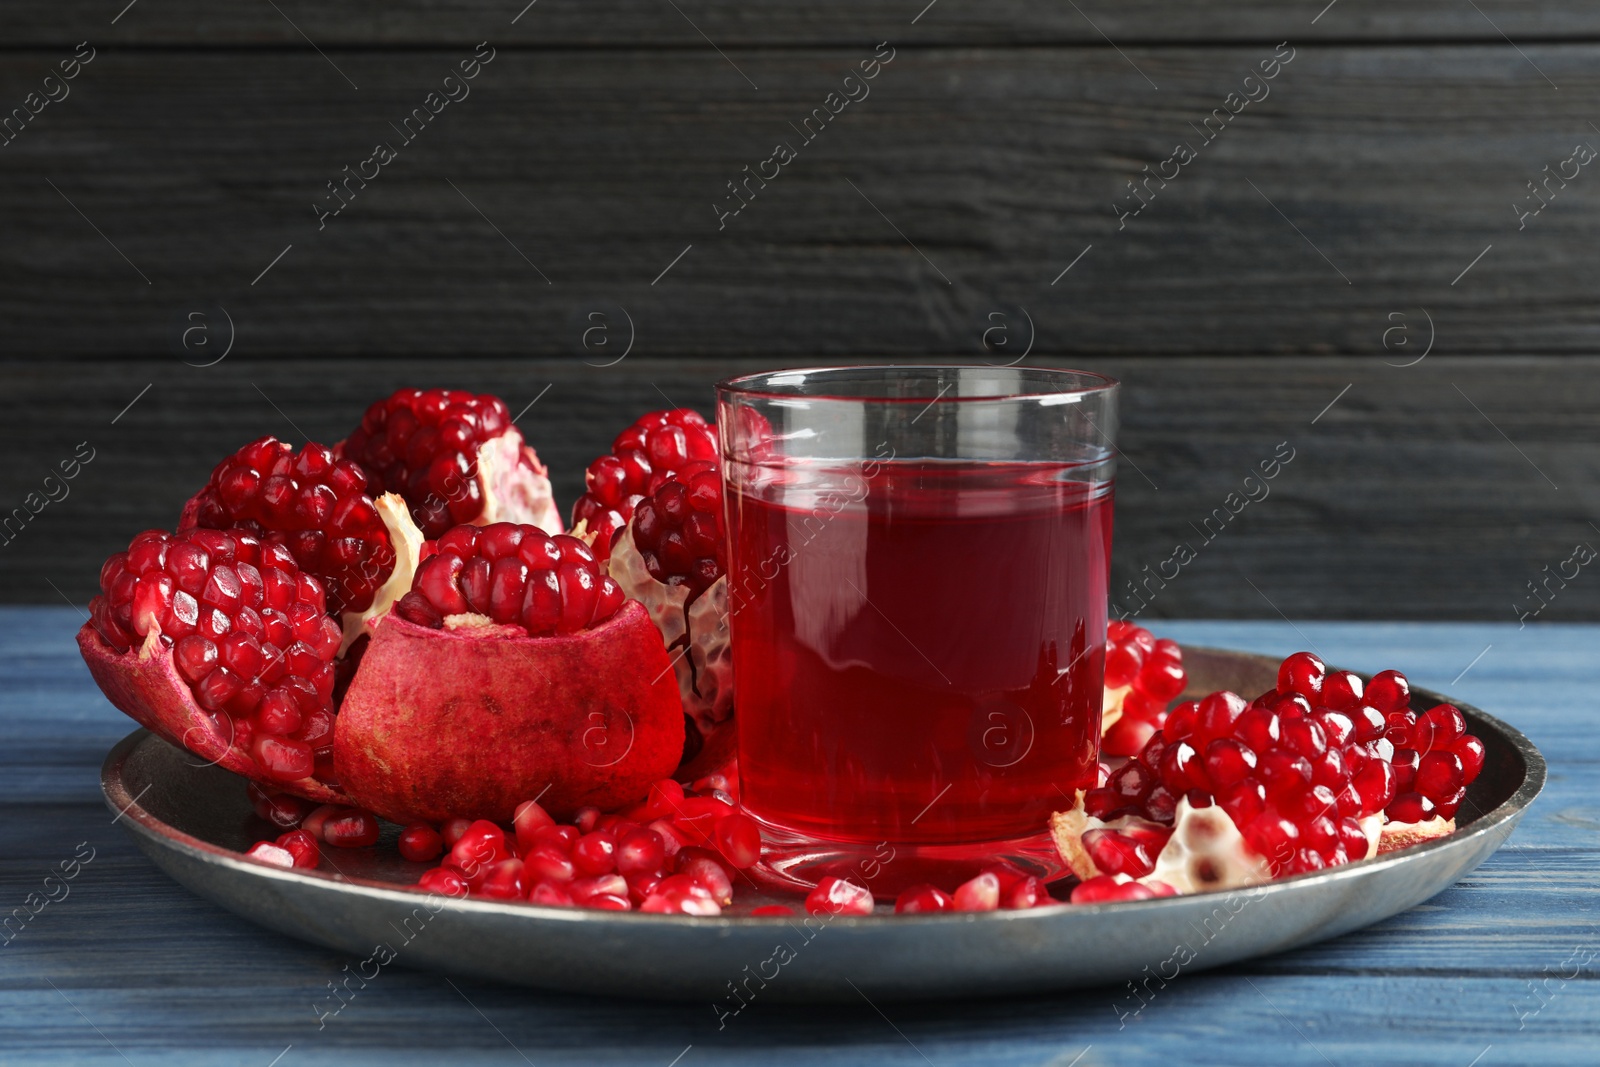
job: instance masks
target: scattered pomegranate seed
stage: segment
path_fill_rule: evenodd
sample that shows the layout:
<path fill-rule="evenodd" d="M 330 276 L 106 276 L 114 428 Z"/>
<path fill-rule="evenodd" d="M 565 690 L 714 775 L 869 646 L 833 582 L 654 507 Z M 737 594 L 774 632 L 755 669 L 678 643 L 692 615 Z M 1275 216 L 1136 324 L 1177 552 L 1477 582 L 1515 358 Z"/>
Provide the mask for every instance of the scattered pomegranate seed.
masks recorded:
<path fill-rule="evenodd" d="M 377 843 L 380 831 L 377 819 L 370 813 L 356 809 L 348 809 L 328 819 L 322 826 L 322 839 L 332 846 L 343 848 L 367 847 Z"/>
<path fill-rule="evenodd" d="M 953 906 L 955 911 L 987 911 L 996 910 L 1000 903 L 1000 885 L 998 877 L 993 872 L 983 872 L 958 887 L 953 895 Z"/>
<path fill-rule="evenodd" d="M 715 461 L 718 457 L 716 433 L 697 412 L 687 409 L 651 412 L 637 420 L 614 440 L 610 453 L 593 461 L 586 472 L 586 492 L 573 504 L 572 523 L 586 522 L 588 530 L 597 534 L 594 543 L 598 559 L 607 560 L 613 540 L 633 516 L 638 501 L 655 492 L 666 478 L 692 462 Z"/>
<path fill-rule="evenodd" d="M 405 859 L 415 862 L 431 862 L 443 853 L 444 845 L 443 839 L 437 830 L 424 822 L 405 827 L 398 839 L 398 850 Z"/>
<path fill-rule="evenodd" d="M 317 805 L 302 798 L 269 790 L 253 782 L 246 782 L 247 795 L 257 816 L 284 830 L 298 828 L 306 817 Z"/>
<path fill-rule="evenodd" d="M 316 868 L 320 862 L 320 851 L 316 840 L 310 833 L 296 828 L 277 837 L 276 844 L 292 854 L 295 867 L 311 869 Z"/>
<path fill-rule="evenodd" d="M 263 863 L 283 868 L 290 869 L 296 866 L 295 857 L 288 849 L 269 841 L 261 841 L 252 846 L 244 855 Z"/>
<path fill-rule="evenodd" d="M 903 890 L 896 899 L 895 910 L 896 914 L 949 911 L 954 909 L 953 899 L 950 894 L 932 884 L 920 884 Z"/>
<path fill-rule="evenodd" d="M 835 876 L 824 876 L 806 897 L 805 905 L 808 914 L 867 915 L 872 913 L 874 905 L 873 894 L 866 888 Z"/>
<path fill-rule="evenodd" d="M 456 897 L 465 896 L 468 891 L 467 883 L 458 872 L 442 867 L 430 869 L 419 878 L 418 886 L 425 891 Z"/>
<path fill-rule="evenodd" d="M 1120 882 L 1112 875 L 1100 875 L 1082 882 L 1072 890 L 1070 900 L 1072 904 L 1092 904 L 1150 899 L 1156 895 L 1152 889 L 1134 881 Z"/>
<path fill-rule="evenodd" d="M 437 551 L 418 566 L 411 590 L 396 603 L 396 614 L 417 625 L 442 629 L 446 616 L 469 614 L 484 616 L 499 624 L 519 626 L 532 636 L 575 632 L 612 618 L 626 599 L 619 585 L 602 571 L 590 547 L 571 535 L 548 535 L 534 526 L 494 522 L 484 527 L 465 525 L 452 528 L 437 540 Z"/>

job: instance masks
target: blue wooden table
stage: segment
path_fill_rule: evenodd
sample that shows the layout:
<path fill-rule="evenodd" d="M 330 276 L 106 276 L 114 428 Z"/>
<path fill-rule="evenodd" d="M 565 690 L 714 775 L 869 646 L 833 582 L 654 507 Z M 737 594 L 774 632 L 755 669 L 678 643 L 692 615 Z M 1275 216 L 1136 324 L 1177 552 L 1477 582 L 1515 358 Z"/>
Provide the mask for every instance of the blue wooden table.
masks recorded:
<path fill-rule="evenodd" d="M 1472 875 L 1440 896 L 1381 925 L 1309 949 L 1180 978 L 1120 1028 L 1112 990 L 927 1005 L 790 1007 L 757 1003 L 720 1031 L 711 1007 L 557 996 L 390 967 L 320 1031 L 313 1008 L 350 958 L 261 930 L 177 888 L 140 855 L 100 802 L 97 771 L 108 748 L 133 727 L 96 692 L 70 641 L 80 615 L 65 608 L 0 608 L 0 914 L 21 906 L 67 863 L 77 877 L 48 883 L 53 897 L 0 952 L 0 1064 L 238 1064 L 258 1067 L 366 1063 L 642 1064 L 657 1067 L 715 1064 L 1168 1065 L 1175 1063 L 1500 1067 L 1507 1064 L 1591 1064 L 1600 1060 L 1600 772 L 1598 625 L 1560 625 L 1172 622 L 1154 628 L 1181 641 L 1281 654 L 1311 645 L 1333 663 L 1367 671 L 1397 666 L 1419 684 L 1451 693 L 1517 725 L 1538 744 L 1551 764 L 1547 790 L 1507 844 Z"/>

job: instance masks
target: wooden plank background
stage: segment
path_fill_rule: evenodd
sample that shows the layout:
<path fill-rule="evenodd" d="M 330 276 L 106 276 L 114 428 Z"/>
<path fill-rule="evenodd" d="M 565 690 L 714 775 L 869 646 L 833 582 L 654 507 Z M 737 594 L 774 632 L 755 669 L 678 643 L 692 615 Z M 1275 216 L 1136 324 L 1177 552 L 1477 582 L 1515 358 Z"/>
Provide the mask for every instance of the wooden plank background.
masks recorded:
<path fill-rule="evenodd" d="M 1149 615 L 1515 619 L 1537 581 L 1594 530 L 1595 235 L 1600 234 L 1599 174 L 1551 180 L 1537 216 L 1528 188 L 1600 135 L 1590 103 L 1600 82 L 1600 9 L 1579 3 L 1137 2 L 757 5 L 615 2 L 208 5 L 69 1 L 12 13 L 0 54 L 0 116 L 23 101 L 85 39 L 96 52 L 69 88 L 0 149 L 0 515 L 15 509 L 83 439 L 98 451 L 68 499 L 52 504 L 0 551 L 0 598 L 19 603 L 88 597 L 98 562 L 137 528 L 165 524 L 221 454 L 259 432 L 338 438 L 372 397 L 398 384 L 452 384 L 502 391 L 515 409 L 552 385 L 525 421 L 569 505 L 584 465 L 629 418 L 664 400 L 707 406 L 710 383 L 731 370 L 872 357 L 1013 360 L 1110 370 L 1128 380 L 1116 565 L 1119 584 L 1158 564 L 1280 440 L 1299 450 L 1268 501 L 1250 507 L 1144 610 Z M 410 145 L 392 129 L 484 39 L 495 59 Z M 793 130 L 882 40 L 895 58 L 811 143 Z M 1194 130 L 1285 40 L 1294 58 L 1210 143 Z M 385 139 L 399 156 L 320 229 L 313 203 Z M 799 155 L 720 230 L 715 204 L 781 140 Z M 1183 141 L 1197 153 L 1136 217 L 1127 184 Z M 1598 617 L 1600 584 L 1579 577 L 1551 595 L 1537 620 Z M 593 311 L 608 316 L 610 347 L 583 346 Z"/>

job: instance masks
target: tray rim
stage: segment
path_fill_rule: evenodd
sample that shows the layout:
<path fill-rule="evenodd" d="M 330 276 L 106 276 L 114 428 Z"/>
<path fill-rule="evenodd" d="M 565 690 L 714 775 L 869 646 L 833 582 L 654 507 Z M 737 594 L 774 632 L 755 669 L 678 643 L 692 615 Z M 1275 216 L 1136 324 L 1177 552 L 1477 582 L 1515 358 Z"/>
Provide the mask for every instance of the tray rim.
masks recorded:
<path fill-rule="evenodd" d="M 161 740 L 142 726 L 122 738 L 108 753 L 101 767 L 101 789 L 108 808 L 128 830 L 154 846 L 187 854 L 188 858 L 250 877 L 301 884 L 309 890 L 344 894 L 396 903 L 427 900 L 469 914 L 496 914 L 543 920 L 714 930 L 774 928 L 791 916 L 725 915 L 706 917 L 617 912 L 449 897 L 376 881 L 317 871 L 286 870 L 246 859 L 243 854 L 201 840 L 151 814 L 129 793 L 121 774 L 129 756 L 149 738 Z M 1378 870 L 1401 866 L 1423 855 L 1485 837 L 1505 825 L 1508 829 L 1491 851 L 1497 850 L 1546 784 L 1549 768 L 1541 752 L 1523 732 L 1478 708 L 1429 689 L 1412 688 L 1413 707 L 1420 701 L 1454 704 L 1470 721 L 1488 727 L 1515 751 L 1523 763 L 1523 780 L 1508 798 L 1452 833 L 1383 855 L 1329 869 L 1276 879 L 1257 885 L 1139 901 L 1078 905 L 1063 902 L 1029 909 L 970 913 L 922 913 L 903 915 L 880 911 L 868 916 L 831 916 L 828 925 L 851 929 L 930 927 L 976 922 L 1045 922 L 1069 910 L 1074 914 L 1097 914 L 1116 908 L 1118 915 L 1240 893 L 1293 892 L 1362 878 Z M 1279 658 L 1212 646 L 1187 645 L 1184 653 L 1219 655 L 1275 668 Z M 1367 681 L 1370 675 L 1354 672 Z"/>

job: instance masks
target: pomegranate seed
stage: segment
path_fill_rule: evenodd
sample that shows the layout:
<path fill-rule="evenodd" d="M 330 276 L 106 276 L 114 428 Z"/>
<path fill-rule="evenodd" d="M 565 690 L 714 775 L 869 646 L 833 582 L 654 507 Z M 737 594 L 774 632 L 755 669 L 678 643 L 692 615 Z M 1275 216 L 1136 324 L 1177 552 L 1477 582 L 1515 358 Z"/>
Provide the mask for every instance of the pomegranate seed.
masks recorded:
<path fill-rule="evenodd" d="M 1468 785 L 1477 778 L 1483 767 L 1487 751 L 1482 741 L 1474 735 L 1467 735 L 1457 742 L 1453 750 L 1460 759 L 1463 767 L 1463 782 Z"/>
<path fill-rule="evenodd" d="M 316 839 L 324 840 L 323 831 L 324 824 L 331 818 L 347 811 L 352 810 L 338 805 L 321 805 L 309 812 L 302 822 L 300 828 L 304 829 Z"/>
<path fill-rule="evenodd" d="M 1395 767 L 1388 761 L 1372 760 L 1360 772 L 1352 777 L 1352 783 L 1361 797 L 1361 810 L 1363 815 L 1383 811 L 1397 794 L 1398 780 Z"/>
<path fill-rule="evenodd" d="M 523 855 L 529 879 L 538 882 L 562 883 L 571 881 L 577 877 L 577 870 L 570 855 L 551 844 L 539 844 Z"/>
<path fill-rule="evenodd" d="M 1437 750 L 1421 756 L 1412 790 L 1436 801 L 1462 788 L 1464 784 L 1464 768 L 1461 758 L 1451 751 Z"/>
<path fill-rule="evenodd" d="M 1359 676 L 1347 671 L 1334 671 L 1328 673 L 1324 679 L 1321 689 L 1319 705 L 1335 711 L 1349 712 L 1361 703 L 1364 687 Z"/>
<path fill-rule="evenodd" d="M 1391 821 L 1402 823 L 1416 823 L 1428 821 L 1435 817 L 1436 809 L 1432 800 L 1423 794 L 1416 792 L 1409 792 L 1398 795 L 1385 811 Z"/>
<path fill-rule="evenodd" d="M 293 855 L 294 866 L 304 868 L 316 868 L 320 861 L 320 851 L 315 838 L 306 831 L 297 829 L 281 834 L 276 840 L 277 846 L 287 850 Z"/>
<path fill-rule="evenodd" d="M 1082 834 L 1082 844 L 1100 871 L 1109 874 L 1122 874 L 1137 878 L 1149 873 L 1154 869 L 1154 860 L 1143 844 L 1124 834 L 1108 829 L 1092 829 Z"/>
<path fill-rule="evenodd" d="M 1219 790 L 1226 789 L 1241 781 L 1255 769 L 1257 762 L 1255 753 L 1246 745 L 1232 737 L 1222 737 L 1207 744 L 1205 758 L 1207 774 L 1213 786 Z"/>
<path fill-rule="evenodd" d="M 479 892 L 485 897 L 502 900 L 521 900 L 527 891 L 524 885 L 525 864 L 520 859 L 510 858 L 496 864 L 491 868 L 479 888 Z"/>
<path fill-rule="evenodd" d="M 731 903 L 733 894 L 730 872 L 708 851 L 696 848 L 687 848 L 679 851 L 675 867 L 676 873 L 686 875 L 707 890 L 719 905 L 726 906 Z"/>
<path fill-rule="evenodd" d="M 932 884 L 920 884 L 903 890 L 897 898 L 895 908 L 896 914 L 946 911 L 953 910 L 952 896 Z"/>
<path fill-rule="evenodd" d="M 786 916 L 792 916 L 796 914 L 793 908 L 785 905 L 764 905 L 755 908 L 749 913 L 753 916 L 769 917 Z"/>
<path fill-rule="evenodd" d="M 1125 644 L 1112 643 L 1106 653 L 1104 673 L 1104 686 L 1113 689 L 1130 685 L 1143 666 L 1144 658 L 1144 651 L 1130 642 Z"/>
<path fill-rule="evenodd" d="M 610 832 L 601 830 L 582 835 L 573 849 L 572 857 L 575 868 L 583 875 L 603 875 L 616 869 L 615 852 L 615 840 Z"/>
<path fill-rule="evenodd" d="M 1105 734 L 1102 743 L 1102 751 L 1105 755 L 1130 757 L 1138 755 L 1145 747 L 1158 728 L 1155 723 L 1124 714 Z"/>
<path fill-rule="evenodd" d="M 437 830 L 424 822 L 407 826 L 398 837 L 398 849 L 403 858 L 415 862 L 431 862 L 443 853 L 444 842 Z"/>
<path fill-rule="evenodd" d="M 1376 675 L 1367 685 L 1363 696 L 1365 701 L 1387 715 L 1407 710 L 1410 703 L 1410 689 L 1408 680 L 1399 671 L 1386 670 Z"/>
<path fill-rule="evenodd" d="M 370 813 L 356 809 L 348 809 L 325 821 L 322 828 L 322 837 L 328 844 L 342 848 L 368 847 L 377 843 L 379 836 L 379 825 L 377 819 Z"/>
<path fill-rule="evenodd" d="M 1162 729 L 1162 737 L 1170 742 L 1179 740 L 1188 736 L 1192 730 L 1198 709 L 1198 702 L 1190 701 L 1177 705 L 1168 715 Z"/>
<path fill-rule="evenodd" d="M 1230 736 L 1235 724 L 1247 705 L 1245 700 L 1232 692 L 1220 691 L 1210 694 L 1200 702 L 1197 710 L 1193 731 L 1195 738 L 1203 741 Z"/>
<path fill-rule="evenodd" d="M 998 878 L 991 872 L 983 872 L 958 887 L 953 895 L 953 906 L 956 911 L 989 911 L 998 909 L 1000 900 L 1000 886 Z"/>
<path fill-rule="evenodd" d="M 556 825 L 555 820 L 535 800 L 520 803 L 514 811 L 513 825 L 519 851 L 526 851 L 532 847 L 538 830 Z"/>
<path fill-rule="evenodd" d="M 1048 905 L 1054 903 L 1041 881 L 1036 876 L 1029 876 L 1019 880 L 1015 885 L 1004 891 L 1003 908 L 1016 910 Z"/>
<path fill-rule="evenodd" d="M 253 782 L 246 782 L 246 791 L 256 815 L 284 830 L 298 828 L 306 817 L 315 807 L 311 802 L 289 794 L 277 793 L 265 789 Z"/>
<path fill-rule="evenodd" d="M 1294 692 L 1314 701 L 1320 696 L 1326 672 L 1325 664 L 1311 652 L 1299 652 L 1285 659 L 1280 666 L 1277 687 L 1279 692 Z"/>
<path fill-rule="evenodd" d="M 288 849 L 268 841 L 261 841 L 252 846 L 244 855 L 263 863 L 283 868 L 290 869 L 296 866 L 295 857 Z"/>
<path fill-rule="evenodd" d="M 1258 755 L 1277 746 L 1281 738 L 1281 721 L 1279 715 L 1271 709 L 1259 706 L 1252 706 L 1242 713 L 1235 724 L 1233 736 Z"/>
<path fill-rule="evenodd" d="M 1440 704 L 1430 709 L 1418 718 L 1411 737 L 1412 747 L 1425 756 L 1434 749 L 1444 749 L 1453 747 L 1465 733 L 1465 721 L 1458 709 L 1448 704 Z"/>
<path fill-rule="evenodd" d="M 601 814 L 598 808 L 591 806 L 586 806 L 578 810 L 574 816 L 572 824 L 580 833 L 588 833 L 594 830 Z"/>
<path fill-rule="evenodd" d="M 454 818 L 446 821 L 440 828 L 441 835 L 446 848 L 452 848 L 471 825 L 473 821 L 463 818 Z"/>
<path fill-rule="evenodd" d="M 1078 905 L 1149 899 L 1156 895 L 1153 891 L 1137 882 L 1119 882 L 1112 875 L 1100 875 L 1082 882 L 1071 891 L 1071 903 Z"/>
<path fill-rule="evenodd" d="M 615 872 L 576 879 L 564 886 L 576 902 L 581 904 L 586 902 L 589 897 L 601 895 L 614 895 L 626 897 L 628 889 L 625 879 Z"/>
<path fill-rule="evenodd" d="M 425 891 L 455 897 L 465 896 L 468 891 L 467 883 L 458 872 L 441 867 L 431 869 L 423 874 L 417 883 L 419 888 Z"/>
<path fill-rule="evenodd" d="M 632 830 L 618 842 L 615 849 L 615 868 L 625 876 L 655 871 L 661 868 L 667 859 L 664 845 L 660 835 L 649 829 Z"/>
<path fill-rule="evenodd" d="M 1340 845 L 1345 851 L 1349 860 L 1354 861 L 1366 858 L 1370 846 L 1365 833 L 1356 819 L 1348 816 L 1340 819 L 1336 825 Z"/>
<path fill-rule="evenodd" d="M 500 827 L 486 820 L 476 820 L 469 824 L 451 848 L 446 861 L 449 865 L 466 874 L 470 880 L 486 874 L 489 867 L 511 856 L 506 845 L 504 832 Z"/>
<path fill-rule="evenodd" d="M 689 839 L 670 821 L 663 819 L 659 819 L 650 823 L 647 828 L 658 835 L 663 847 L 665 860 L 670 863 L 681 849 L 690 844 Z"/>
<path fill-rule="evenodd" d="M 1447 819 L 1454 818 L 1465 796 L 1465 789 L 1461 788 L 1441 798 L 1436 801 L 1436 812 L 1439 817 Z"/>
<path fill-rule="evenodd" d="M 622 895 L 601 893 L 587 897 L 581 902 L 585 906 L 593 909 L 619 911 L 626 911 L 631 910 L 632 905 L 627 897 Z"/>
<path fill-rule="evenodd" d="M 761 853 L 761 838 L 758 826 L 748 816 L 735 812 L 724 817 L 717 825 L 715 833 L 716 841 L 719 850 L 735 868 L 744 869 L 752 866 L 759 861 Z"/>
<path fill-rule="evenodd" d="M 575 903 L 571 895 L 560 887 L 546 883 L 538 883 L 533 887 L 528 896 L 529 903 L 537 905 L 552 906 L 571 906 Z"/>
<path fill-rule="evenodd" d="M 871 914 L 874 904 L 873 896 L 868 889 L 835 876 L 824 876 L 806 897 L 806 909 L 808 914 L 859 915 Z"/>

